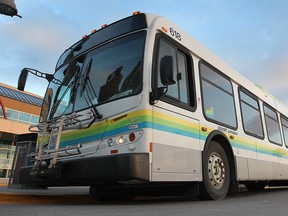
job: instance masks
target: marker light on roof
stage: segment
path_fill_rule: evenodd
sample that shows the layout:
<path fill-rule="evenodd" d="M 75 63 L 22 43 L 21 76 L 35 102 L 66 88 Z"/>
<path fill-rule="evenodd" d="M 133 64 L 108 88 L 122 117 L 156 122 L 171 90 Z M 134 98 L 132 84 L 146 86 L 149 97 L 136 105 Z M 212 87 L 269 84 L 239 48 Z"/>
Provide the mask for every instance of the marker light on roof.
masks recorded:
<path fill-rule="evenodd" d="M 162 32 L 163 30 L 166 34 L 168 32 L 166 28 L 164 27 L 162 27 Z"/>
<path fill-rule="evenodd" d="M 93 34 L 97 32 L 97 29 L 95 29 L 91 31 L 91 34 Z"/>
<path fill-rule="evenodd" d="M 87 38 L 88 36 L 87 35 L 83 35 L 82 38 L 83 39 Z"/>
<path fill-rule="evenodd" d="M 102 29 L 108 26 L 106 25 L 108 24 L 105 24 L 101 26 Z"/>
<path fill-rule="evenodd" d="M 139 11 L 137 11 L 132 14 L 134 15 L 138 15 L 142 12 Z"/>

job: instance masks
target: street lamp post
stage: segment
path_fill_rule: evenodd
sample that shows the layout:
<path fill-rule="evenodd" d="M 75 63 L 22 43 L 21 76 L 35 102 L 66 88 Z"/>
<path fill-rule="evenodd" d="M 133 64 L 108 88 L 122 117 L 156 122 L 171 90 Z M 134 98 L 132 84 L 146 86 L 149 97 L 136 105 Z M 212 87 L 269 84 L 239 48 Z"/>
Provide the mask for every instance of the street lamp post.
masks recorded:
<path fill-rule="evenodd" d="M 13 16 L 17 16 L 21 18 L 22 18 L 19 14 L 18 16 L 18 11 L 16 7 L 16 5 L 14 1 L 15 0 L 0 0 L 0 14 L 2 14 L 13 17 Z"/>

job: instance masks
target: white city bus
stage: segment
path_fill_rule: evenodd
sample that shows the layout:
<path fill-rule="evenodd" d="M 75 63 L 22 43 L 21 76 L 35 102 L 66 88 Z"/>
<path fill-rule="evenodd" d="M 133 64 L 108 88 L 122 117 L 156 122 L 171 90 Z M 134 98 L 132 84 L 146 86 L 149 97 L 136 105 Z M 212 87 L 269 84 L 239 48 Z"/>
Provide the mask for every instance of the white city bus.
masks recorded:
<path fill-rule="evenodd" d="M 237 191 L 240 184 L 245 184 L 248 189 L 261 189 L 269 185 L 283 185 L 288 184 L 288 109 L 268 93 L 249 81 L 218 58 L 172 22 L 162 17 L 152 14 L 134 13 L 134 15 L 93 31 L 64 52 L 58 61 L 54 75 L 46 74 L 27 68 L 23 70 L 19 80 L 19 88 L 23 89 L 29 71 L 50 81 L 45 95 L 39 124 L 30 127 L 31 131 L 39 133 L 37 152 L 28 155 L 36 163 L 20 169 L 20 183 L 29 186 L 90 186 L 90 193 L 101 199 L 130 198 L 137 195 L 181 194 L 186 195 L 196 195 L 204 199 L 222 199 L 231 191 Z"/>

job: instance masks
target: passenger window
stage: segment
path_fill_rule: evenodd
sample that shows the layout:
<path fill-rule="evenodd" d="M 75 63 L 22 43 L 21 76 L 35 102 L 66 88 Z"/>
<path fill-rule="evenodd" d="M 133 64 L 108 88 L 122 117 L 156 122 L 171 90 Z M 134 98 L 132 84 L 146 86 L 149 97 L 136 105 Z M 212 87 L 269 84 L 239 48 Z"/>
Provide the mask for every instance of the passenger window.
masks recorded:
<path fill-rule="evenodd" d="M 260 109 L 258 101 L 256 97 L 243 89 L 240 89 L 239 93 L 240 97 L 240 104 L 242 116 L 242 122 L 245 133 L 259 138 L 264 138 Z"/>
<path fill-rule="evenodd" d="M 288 118 L 282 115 L 281 118 L 282 128 L 284 137 L 284 141 L 286 145 L 287 148 L 288 146 Z"/>
<path fill-rule="evenodd" d="M 222 75 L 215 69 L 200 62 L 200 68 L 201 82 L 203 101 L 203 106 L 204 116 L 209 120 L 228 126 L 232 128 L 236 128 L 237 126 L 235 107 L 233 92 L 232 85 L 230 81 Z"/>
<path fill-rule="evenodd" d="M 267 105 L 265 103 L 264 107 L 264 111 L 266 124 L 268 136 L 269 140 L 273 143 L 280 145 L 282 145 L 282 142 L 278 118 L 276 111 Z"/>

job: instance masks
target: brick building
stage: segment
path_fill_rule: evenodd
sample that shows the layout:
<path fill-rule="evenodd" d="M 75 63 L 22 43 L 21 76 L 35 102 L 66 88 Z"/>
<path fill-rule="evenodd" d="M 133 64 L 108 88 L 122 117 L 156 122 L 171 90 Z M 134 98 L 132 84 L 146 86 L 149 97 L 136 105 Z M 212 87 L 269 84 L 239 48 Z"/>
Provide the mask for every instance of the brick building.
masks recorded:
<path fill-rule="evenodd" d="M 22 92 L 11 86 L 5 85 L 7 84 L 0 83 L 0 185 L 7 184 L 11 171 L 14 156 L 15 152 L 16 143 L 18 139 L 18 135 L 23 134 L 30 133 L 28 129 L 31 124 L 38 124 L 39 118 L 42 103 L 42 99 L 40 96 L 27 92 Z"/>

